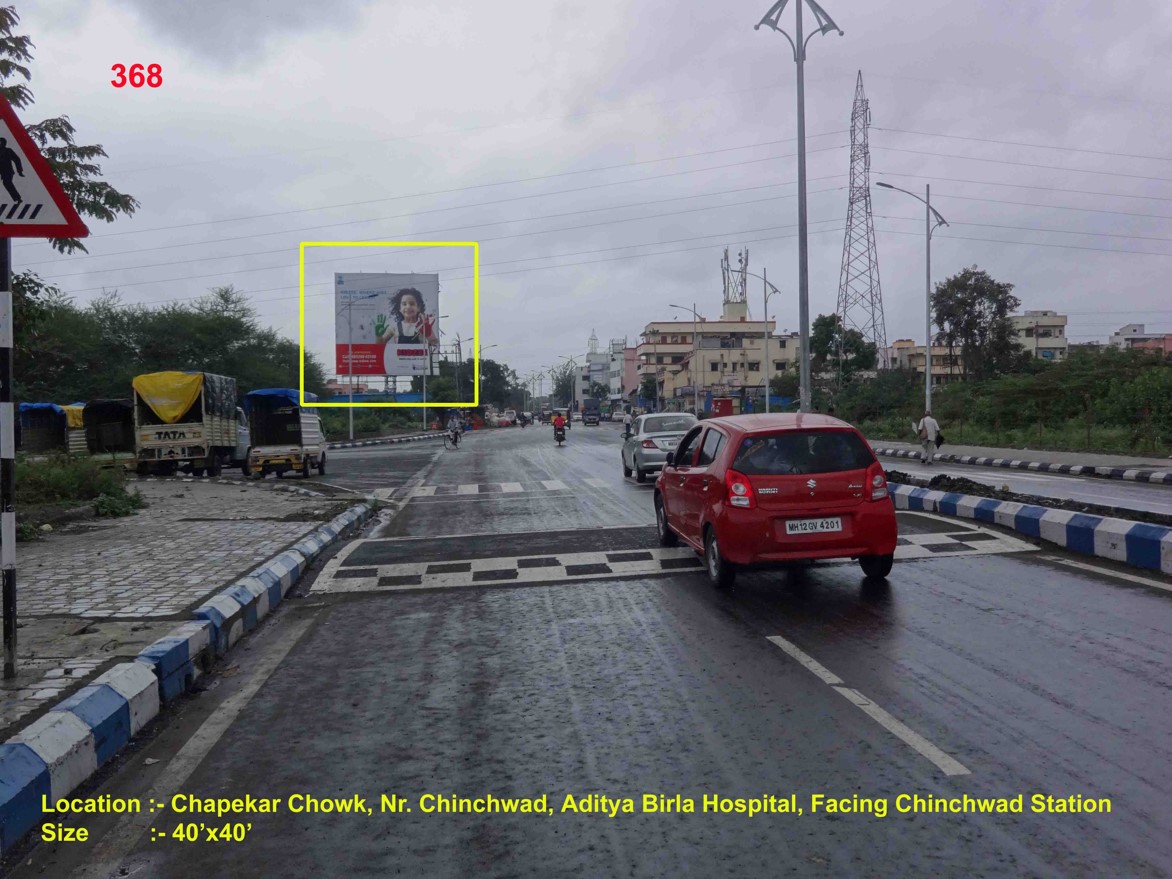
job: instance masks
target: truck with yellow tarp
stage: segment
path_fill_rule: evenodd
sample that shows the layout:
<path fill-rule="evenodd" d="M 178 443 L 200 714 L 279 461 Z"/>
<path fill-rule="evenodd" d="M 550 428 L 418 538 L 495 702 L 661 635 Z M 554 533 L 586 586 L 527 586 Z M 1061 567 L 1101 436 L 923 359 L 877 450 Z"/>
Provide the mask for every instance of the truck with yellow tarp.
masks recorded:
<path fill-rule="evenodd" d="M 236 379 L 202 372 L 165 371 L 136 376 L 132 381 L 135 435 L 135 449 L 139 473 L 167 475 L 174 473 L 182 467 L 196 476 L 218 476 L 224 463 L 232 461 L 238 438 Z"/>

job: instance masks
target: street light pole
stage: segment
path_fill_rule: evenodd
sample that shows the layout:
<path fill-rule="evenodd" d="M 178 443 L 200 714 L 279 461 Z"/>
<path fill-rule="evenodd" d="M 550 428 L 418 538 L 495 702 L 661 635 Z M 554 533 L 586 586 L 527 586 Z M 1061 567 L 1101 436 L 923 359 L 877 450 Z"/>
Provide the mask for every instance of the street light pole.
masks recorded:
<path fill-rule="evenodd" d="M 904 189 L 882 182 L 876 182 L 878 187 L 900 191 L 924 203 L 926 208 L 925 219 L 926 241 L 925 310 L 926 331 L 925 343 L 925 410 L 930 412 L 932 391 L 931 362 L 931 323 L 931 237 L 936 227 L 949 225 L 942 216 L 930 205 L 930 185 L 926 184 L 924 198 Z"/>
<path fill-rule="evenodd" d="M 699 381 L 699 364 L 697 364 L 699 348 L 698 325 L 699 319 L 695 304 L 691 307 L 669 304 L 669 307 L 691 312 L 694 320 L 693 329 L 693 350 L 691 375 L 694 393 L 694 413 L 699 417 L 700 408 L 698 395 Z"/>
<path fill-rule="evenodd" d="M 843 32 L 814 0 L 797 0 L 795 7 L 796 15 L 796 39 L 791 39 L 779 26 L 779 19 L 789 0 L 777 0 L 754 29 L 767 25 L 787 38 L 792 47 L 797 70 L 797 136 L 798 174 L 799 275 L 800 391 L 800 411 L 809 412 L 811 407 L 808 266 L 807 192 L 806 173 L 804 101 L 804 65 L 807 42 L 816 33 L 826 34 L 835 29 L 841 37 Z M 806 38 L 803 33 L 803 7 L 809 5 L 819 27 Z"/>

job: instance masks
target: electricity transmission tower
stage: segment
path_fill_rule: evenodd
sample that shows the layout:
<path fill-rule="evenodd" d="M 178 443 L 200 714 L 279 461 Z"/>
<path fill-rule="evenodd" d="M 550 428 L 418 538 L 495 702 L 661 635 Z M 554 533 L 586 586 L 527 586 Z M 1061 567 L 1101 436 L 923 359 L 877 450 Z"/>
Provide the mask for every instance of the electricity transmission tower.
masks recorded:
<path fill-rule="evenodd" d="M 849 329 L 858 330 L 868 342 L 874 343 L 877 349 L 880 368 L 885 367 L 886 333 L 869 186 L 870 159 L 868 137 L 870 117 L 869 101 L 865 98 L 861 70 L 858 74 L 851 120 L 850 178 L 848 212 L 836 313 L 839 323 L 836 352 L 838 381 L 841 386 L 844 336 Z"/>

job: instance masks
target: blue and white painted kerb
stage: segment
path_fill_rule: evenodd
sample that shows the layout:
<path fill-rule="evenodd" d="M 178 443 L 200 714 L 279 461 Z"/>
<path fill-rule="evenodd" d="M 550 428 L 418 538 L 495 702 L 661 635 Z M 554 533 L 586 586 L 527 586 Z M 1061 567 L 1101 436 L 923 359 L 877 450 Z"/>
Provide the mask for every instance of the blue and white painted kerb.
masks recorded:
<path fill-rule="evenodd" d="M 356 441 L 331 442 L 326 445 L 330 449 L 351 448 L 419 441 L 426 440 L 442 439 L 445 433 L 428 433 L 417 435 L 398 437 L 381 438 L 368 440 Z"/>
<path fill-rule="evenodd" d="M 1172 471 L 1157 471 L 1134 468 L 1100 467 L 1089 465 L 1074 465 L 1012 459 L 936 453 L 931 457 L 937 462 L 1062 474 L 1127 480 L 1137 482 L 1172 485 Z M 875 447 L 873 451 L 878 456 L 921 460 L 923 454 L 918 450 Z"/>
<path fill-rule="evenodd" d="M 1076 552 L 1172 574 L 1172 529 L 1160 526 L 1032 505 L 927 489 L 892 483 L 889 486 L 897 509 L 932 512 L 972 519 L 1008 527 L 1022 534 L 1048 541 Z"/>
<path fill-rule="evenodd" d="M 6 854 L 13 845 L 43 820 L 42 796 L 56 799 L 68 795 L 108 761 L 158 714 L 162 705 L 175 699 L 191 687 L 200 674 L 275 608 L 323 549 L 372 515 L 373 507 L 363 504 L 348 510 L 212 598 L 195 612 L 196 619 L 182 624 L 144 650 L 131 662 L 114 666 L 0 746 L 0 855 Z"/>

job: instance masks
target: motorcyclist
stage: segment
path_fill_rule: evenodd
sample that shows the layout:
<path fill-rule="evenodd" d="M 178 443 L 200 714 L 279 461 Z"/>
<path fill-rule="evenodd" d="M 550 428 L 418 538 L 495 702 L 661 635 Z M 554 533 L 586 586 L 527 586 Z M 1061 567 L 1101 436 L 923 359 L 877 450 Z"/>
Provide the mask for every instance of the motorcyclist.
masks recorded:
<path fill-rule="evenodd" d="M 450 416 L 447 425 L 447 430 L 452 437 L 454 442 L 458 443 L 461 431 L 460 430 L 460 422 L 456 414 L 453 412 Z"/>
<path fill-rule="evenodd" d="M 560 429 L 564 430 L 566 425 L 566 418 L 559 412 L 554 414 L 553 423 L 554 430 Z"/>

